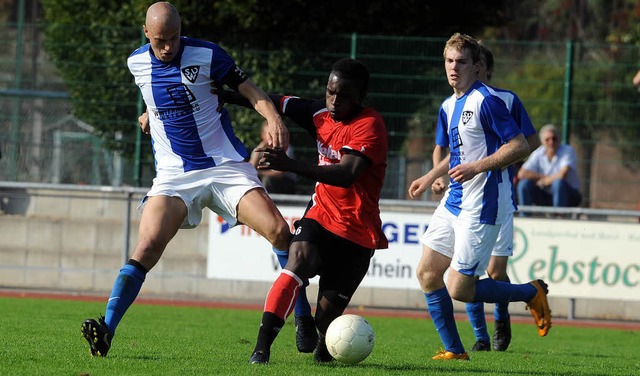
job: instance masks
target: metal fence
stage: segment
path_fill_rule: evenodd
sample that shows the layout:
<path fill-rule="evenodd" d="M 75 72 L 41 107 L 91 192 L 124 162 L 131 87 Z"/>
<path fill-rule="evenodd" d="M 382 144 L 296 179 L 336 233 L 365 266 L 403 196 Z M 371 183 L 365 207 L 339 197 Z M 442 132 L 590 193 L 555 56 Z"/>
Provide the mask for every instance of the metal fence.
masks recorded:
<path fill-rule="evenodd" d="M 635 210 L 640 202 L 640 105 L 640 96 L 631 85 L 631 79 L 639 67 L 637 47 L 629 45 L 588 45 L 572 43 L 537 43 L 497 40 L 483 42 L 494 51 L 496 62 L 493 85 L 517 91 L 537 128 L 550 122 L 562 127 L 564 140 L 575 146 L 578 152 L 585 207 Z M 149 185 L 154 174 L 149 143 L 143 136 L 140 155 L 125 157 L 104 147 L 104 139 L 97 136 L 94 125 L 110 119 L 77 118 L 65 84 L 49 59 L 43 46 L 42 25 L 27 25 L 23 31 L 11 24 L 0 25 L 0 47 L 4 52 L 0 57 L 0 180 L 28 182 L 105 185 Z M 287 54 L 288 69 L 263 64 L 251 65 L 249 70 L 259 84 L 264 71 L 287 78 L 280 87 L 266 87 L 267 91 L 321 98 L 331 64 L 340 57 L 351 56 L 362 60 L 369 66 L 372 76 L 368 103 L 382 112 L 387 125 L 390 144 L 389 165 L 382 198 L 403 200 L 409 182 L 426 171 L 429 165 L 438 106 L 451 91 L 446 82 L 442 61 L 443 39 L 354 35 L 311 35 L 305 48 L 282 51 L 276 45 L 260 50 L 230 50 L 242 66 L 247 56 L 264 63 L 276 55 Z M 315 146 L 298 127 L 290 125 L 297 157 L 315 161 Z M 231 109 L 240 134 L 256 134 L 259 127 L 244 119 L 242 109 Z M 123 132 L 135 127 L 139 105 L 136 98 L 120 98 L 132 121 L 123 125 Z M 117 82 L 105 74 L 103 83 L 92 80 L 86 85 L 131 88 L 133 79 Z M 117 133 L 111 136 L 130 150 L 136 148 L 136 139 Z M 128 50 L 119 45 L 122 52 L 123 69 Z M 254 139 L 249 138 L 246 146 L 251 147 Z M 140 43 L 133 37 L 130 46 Z M 113 46 L 95 46 L 106 49 Z M 81 98 L 88 102 L 93 98 Z"/>

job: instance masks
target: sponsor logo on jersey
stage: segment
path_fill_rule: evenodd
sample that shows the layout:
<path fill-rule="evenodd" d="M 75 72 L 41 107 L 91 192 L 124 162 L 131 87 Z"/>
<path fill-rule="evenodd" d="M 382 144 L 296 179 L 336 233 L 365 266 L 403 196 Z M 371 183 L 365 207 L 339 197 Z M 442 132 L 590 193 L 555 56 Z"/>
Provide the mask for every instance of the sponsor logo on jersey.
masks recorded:
<path fill-rule="evenodd" d="M 194 83 L 195 83 L 199 73 L 199 66 L 190 66 L 182 69 L 182 72 L 189 82 Z"/>
<path fill-rule="evenodd" d="M 460 135 L 458 127 L 457 126 L 452 128 L 451 127 L 450 134 L 451 139 L 450 141 L 452 150 L 460 148 L 463 144 L 462 139 Z"/>
<path fill-rule="evenodd" d="M 334 150 L 331 145 L 326 146 L 318 140 L 317 142 L 317 146 L 319 154 L 326 158 L 330 160 L 338 160 L 338 162 L 341 158 L 341 154 L 338 150 Z"/>
<path fill-rule="evenodd" d="M 196 100 L 195 96 L 189 89 L 186 85 L 182 84 L 171 86 L 166 89 L 169 95 L 173 101 L 177 106 L 186 106 L 190 103 Z"/>

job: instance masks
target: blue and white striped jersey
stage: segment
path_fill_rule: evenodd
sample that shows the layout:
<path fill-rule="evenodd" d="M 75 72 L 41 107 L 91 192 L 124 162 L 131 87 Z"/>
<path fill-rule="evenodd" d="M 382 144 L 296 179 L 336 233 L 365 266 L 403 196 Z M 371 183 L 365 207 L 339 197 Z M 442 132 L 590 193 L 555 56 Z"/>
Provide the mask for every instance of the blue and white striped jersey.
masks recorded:
<path fill-rule="evenodd" d="M 490 86 L 491 88 L 495 90 L 497 96 L 502 99 L 514 120 L 522 132 L 525 138 L 535 134 L 536 130 L 533 125 L 524 106 L 519 98 L 515 93 L 511 91 Z M 516 172 L 513 165 L 508 166 L 509 179 L 508 182 L 513 184 Z M 517 209 L 517 202 L 515 192 L 512 188 L 512 202 L 516 211 Z"/>
<path fill-rule="evenodd" d="M 481 159 L 496 152 L 502 144 L 522 133 L 504 103 L 497 95 L 496 90 L 477 80 L 460 99 L 453 95 L 445 100 L 440 107 L 436 132 L 436 144 L 450 149 L 450 168 Z M 445 199 L 444 206 L 455 215 L 470 221 L 488 224 L 501 224 L 509 214 L 515 211 L 512 196 L 512 186 L 507 168 L 480 173 L 470 180 L 462 183 L 451 181 Z"/>
<path fill-rule="evenodd" d="M 164 63 L 155 57 L 148 43 L 132 53 L 126 62 L 141 92 L 149 113 L 150 130 L 156 166 L 157 176 L 169 176 L 186 172 L 211 168 L 229 161 L 243 161 L 248 155 L 247 151 L 232 129 L 230 118 L 226 110 L 217 111 L 218 97 L 210 92 L 212 81 L 221 82 L 228 73 L 236 68 L 235 62 L 222 48 L 213 43 L 182 36 L 180 51 L 172 62 Z"/>

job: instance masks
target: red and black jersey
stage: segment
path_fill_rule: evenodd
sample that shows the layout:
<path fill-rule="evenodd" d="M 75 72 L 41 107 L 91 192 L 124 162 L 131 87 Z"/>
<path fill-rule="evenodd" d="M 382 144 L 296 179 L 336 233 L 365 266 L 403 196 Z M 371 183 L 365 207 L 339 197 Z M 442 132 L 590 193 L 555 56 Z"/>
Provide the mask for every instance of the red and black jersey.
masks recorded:
<path fill-rule="evenodd" d="M 280 112 L 293 120 L 314 136 L 317 144 L 319 165 L 338 164 L 345 153 L 357 154 L 365 158 L 370 162 L 368 167 L 360 174 L 351 186 L 344 188 L 321 183 L 316 184 L 311 204 L 304 216 L 315 220 L 332 233 L 368 248 L 375 249 L 388 248 L 388 242 L 382 230 L 379 206 L 379 201 L 386 170 L 388 149 L 386 128 L 381 115 L 373 109 L 365 107 L 353 118 L 345 122 L 335 122 L 326 108 L 325 99 L 319 100 L 305 99 L 288 96 L 281 97 L 272 96 Z"/>

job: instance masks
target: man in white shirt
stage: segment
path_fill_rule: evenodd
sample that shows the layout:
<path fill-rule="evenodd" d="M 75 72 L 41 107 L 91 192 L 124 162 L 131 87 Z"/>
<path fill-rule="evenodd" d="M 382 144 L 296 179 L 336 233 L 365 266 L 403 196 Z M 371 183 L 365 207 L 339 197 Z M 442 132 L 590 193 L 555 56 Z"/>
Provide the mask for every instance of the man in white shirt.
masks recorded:
<path fill-rule="evenodd" d="M 576 154 L 572 146 L 560 143 L 559 130 L 552 124 L 546 124 L 539 132 L 542 145 L 532 152 L 530 156 L 518 172 L 519 181 L 517 186 L 518 200 L 520 205 L 537 205 L 559 207 L 575 207 L 581 203 L 580 182 L 577 172 Z"/>

